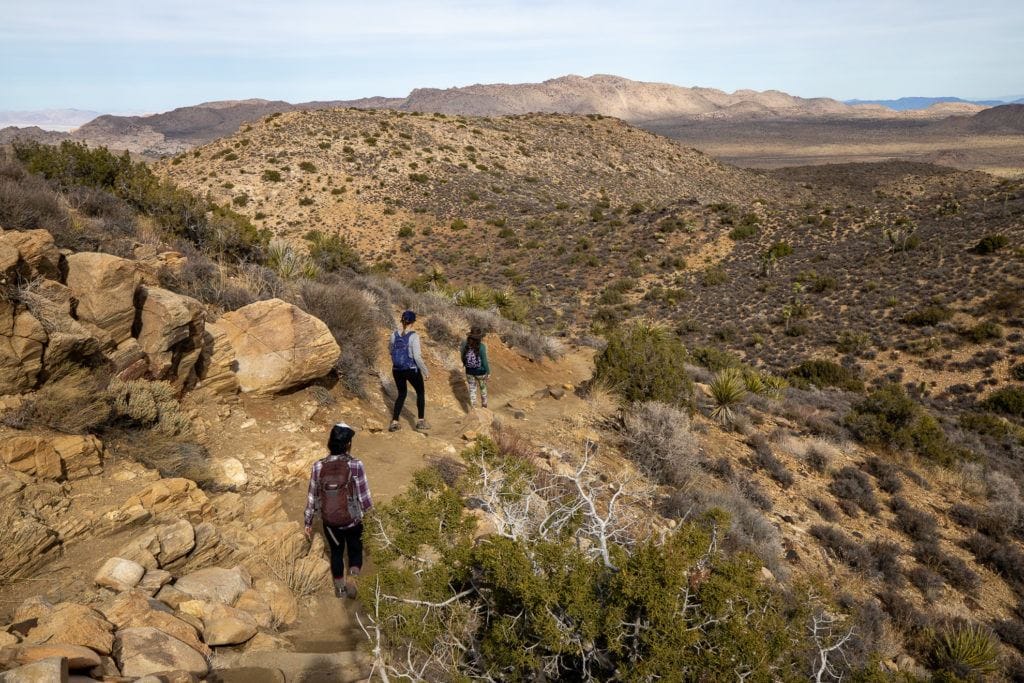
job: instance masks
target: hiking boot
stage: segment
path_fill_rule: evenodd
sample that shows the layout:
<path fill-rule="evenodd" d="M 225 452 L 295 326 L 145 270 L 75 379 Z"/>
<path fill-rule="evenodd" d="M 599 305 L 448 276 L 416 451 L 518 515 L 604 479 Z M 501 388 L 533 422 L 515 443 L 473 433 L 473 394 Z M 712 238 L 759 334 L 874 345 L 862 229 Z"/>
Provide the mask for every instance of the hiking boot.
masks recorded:
<path fill-rule="evenodd" d="M 398 421 L 397 420 L 393 420 L 390 424 L 388 428 L 389 433 L 390 432 L 394 432 L 399 430 L 400 429 L 400 425 Z"/>
<path fill-rule="evenodd" d="M 356 569 L 350 570 L 348 578 L 344 581 L 344 586 L 346 594 L 349 599 L 355 599 L 357 595 L 357 578 L 359 574 L 359 568 L 354 568 Z"/>
<path fill-rule="evenodd" d="M 335 578 L 333 581 L 335 597 L 340 598 L 347 594 L 348 590 L 348 586 L 346 581 L 341 578 Z"/>
<path fill-rule="evenodd" d="M 425 431 L 431 428 L 429 424 L 427 423 L 425 419 L 419 419 L 416 424 L 416 430 Z"/>

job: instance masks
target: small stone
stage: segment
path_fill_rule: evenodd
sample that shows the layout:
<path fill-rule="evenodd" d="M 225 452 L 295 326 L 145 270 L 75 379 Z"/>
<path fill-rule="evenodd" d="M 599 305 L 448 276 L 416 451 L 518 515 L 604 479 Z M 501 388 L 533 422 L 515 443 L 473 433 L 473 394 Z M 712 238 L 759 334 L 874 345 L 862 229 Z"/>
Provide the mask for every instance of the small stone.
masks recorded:
<path fill-rule="evenodd" d="M 242 463 L 237 458 L 229 457 L 218 462 L 219 475 L 217 479 L 219 483 L 228 487 L 241 488 L 247 484 L 249 479 Z"/>
<path fill-rule="evenodd" d="M 107 560 L 93 579 L 98 586 L 110 588 L 116 591 L 126 591 L 137 585 L 144 575 L 146 570 L 143 566 L 136 562 L 116 557 Z"/>
<path fill-rule="evenodd" d="M 527 416 L 526 415 L 525 411 L 521 410 L 514 410 L 513 415 L 514 419 L 521 420 L 525 420 Z"/>
<path fill-rule="evenodd" d="M 461 438 L 465 441 L 474 441 L 478 438 L 479 434 L 476 430 L 470 430 L 463 433 Z"/>
<path fill-rule="evenodd" d="M 775 577 L 773 573 L 766 567 L 761 567 L 760 571 L 762 578 L 766 581 L 772 582 L 775 581 Z"/>
<path fill-rule="evenodd" d="M 559 400 L 564 397 L 566 389 L 560 387 L 548 387 L 548 393 L 553 399 Z"/>

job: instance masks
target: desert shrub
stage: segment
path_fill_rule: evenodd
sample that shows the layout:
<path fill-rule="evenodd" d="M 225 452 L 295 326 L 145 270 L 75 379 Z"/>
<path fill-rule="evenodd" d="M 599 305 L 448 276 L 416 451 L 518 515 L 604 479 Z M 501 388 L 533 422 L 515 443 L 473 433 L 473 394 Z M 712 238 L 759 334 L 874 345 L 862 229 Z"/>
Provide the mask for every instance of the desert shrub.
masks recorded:
<path fill-rule="evenodd" d="M 261 179 L 265 182 L 280 182 L 282 179 L 281 173 L 279 171 L 271 169 L 267 169 L 262 172 Z"/>
<path fill-rule="evenodd" d="M 981 579 L 962 559 L 942 550 L 939 541 L 933 537 L 927 540 L 916 542 L 912 553 L 919 562 L 942 575 L 951 585 L 965 592 L 972 593 L 976 592 L 981 586 Z"/>
<path fill-rule="evenodd" d="M 758 234 L 758 226 L 755 224 L 747 224 L 745 225 L 738 226 L 729 232 L 729 237 L 735 241 L 740 241 L 750 239 L 754 237 Z"/>
<path fill-rule="evenodd" d="M 990 413 L 969 411 L 961 414 L 958 420 L 958 424 L 961 428 L 974 433 L 999 439 L 1007 438 L 1015 433 L 1014 426 L 1006 419 Z"/>
<path fill-rule="evenodd" d="M 754 507 L 763 512 L 770 512 L 773 508 L 773 504 L 771 498 L 759 484 L 753 478 L 744 477 L 735 481 L 735 485 L 744 498 L 751 503 Z"/>
<path fill-rule="evenodd" d="M 808 505 L 813 509 L 818 512 L 821 517 L 827 521 L 834 522 L 839 519 L 839 511 L 830 502 L 821 498 L 813 497 L 808 500 Z"/>
<path fill-rule="evenodd" d="M 690 422 L 688 414 L 674 406 L 652 401 L 636 404 L 624 414 L 621 434 L 623 452 L 639 466 L 648 476 L 661 483 L 679 486 L 687 484 L 694 475 L 700 443 L 690 430 Z"/>
<path fill-rule="evenodd" d="M 992 254 L 1010 244 L 1008 238 L 1003 234 L 990 234 L 984 236 L 971 250 L 974 254 L 983 255 Z"/>
<path fill-rule="evenodd" d="M 72 223 L 66 210 L 62 205 L 57 194 L 42 179 L 28 174 L 14 162 L 0 160 L 0 225 L 9 230 L 47 229 L 59 234 Z"/>
<path fill-rule="evenodd" d="M 903 489 L 903 482 L 899 475 L 899 468 L 892 464 L 878 457 L 870 457 L 864 462 L 862 466 L 865 471 L 876 479 L 881 490 L 894 495 Z"/>
<path fill-rule="evenodd" d="M 940 464 L 949 465 L 955 462 L 959 454 L 949 442 L 935 418 L 908 396 L 900 385 L 893 383 L 874 391 L 858 404 L 846 415 L 845 422 L 847 426 L 859 440 L 869 445 L 884 446 L 910 450 Z"/>
<path fill-rule="evenodd" d="M 303 161 L 298 164 L 299 169 L 305 172 L 309 173 L 313 173 L 317 170 L 315 165 L 311 162 L 307 161 Z"/>
<path fill-rule="evenodd" d="M 807 443 L 804 453 L 804 458 L 808 466 L 815 471 L 821 473 L 825 472 L 829 467 L 837 450 L 831 444 L 817 439 L 813 439 Z"/>
<path fill-rule="evenodd" d="M 795 383 L 801 382 L 821 388 L 826 387 L 835 387 L 850 391 L 862 391 L 864 387 L 863 382 L 855 372 L 831 361 L 820 359 L 810 359 L 803 362 L 785 373 L 786 378 Z"/>
<path fill-rule="evenodd" d="M 468 227 L 467 223 L 461 219 L 454 219 L 450 225 L 451 230 L 455 231 L 459 231 L 464 230 Z"/>
<path fill-rule="evenodd" d="M 1003 642 L 1013 647 L 1024 654 L 1024 622 L 1013 619 L 1006 620 L 998 620 L 992 623 L 992 627 L 995 632 Z"/>
<path fill-rule="evenodd" d="M 346 268 L 359 272 L 363 267 L 359 254 L 351 244 L 340 234 L 334 234 L 326 235 L 319 231 L 313 230 L 306 233 L 305 238 L 309 244 L 309 256 L 323 272 L 335 272 Z"/>
<path fill-rule="evenodd" d="M 778 259 L 791 255 L 794 252 L 792 247 L 787 241 L 778 241 L 771 246 L 766 252 L 768 256 Z"/>
<path fill-rule="evenodd" d="M 159 381 L 135 380 L 123 381 L 116 378 L 110 382 L 109 390 L 113 398 L 114 415 L 137 426 L 153 428 L 157 432 L 171 436 L 191 434 L 191 424 L 186 414 L 182 411 L 174 389 L 169 383 Z"/>
<path fill-rule="evenodd" d="M 981 343 L 1002 338 L 1004 333 L 1002 327 L 993 321 L 983 321 L 973 326 L 960 331 L 961 336 L 974 343 Z"/>
<path fill-rule="evenodd" d="M 192 480 L 205 489 L 214 483 L 215 474 L 211 466 L 211 459 L 205 447 L 191 441 L 152 431 L 129 431 L 116 441 L 118 453 L 157 471 L 164 477 L 180 477 Z"/>
<path fill-rule="evenodd" d="M 849 501 L 855 504 L 865 512 L 872 515 L 877 515 L 880 509 L 874 494 L 874 489 L 868 476 L 855 467 L 847 466 L 836 472 L 829 487 L 829 491 L 839 499 Z"/>
<path fill-rule="evenodd" d="M 904 533 L 912 540 L 918 542 L 924 542 L 934 538 L 938 527 L 937 520 L 933 515 L 915 508 L 904 497 L 896 496 L 889 503 L 890 508 L 896 517 L 894 527 Z"/>
<path fill-rule="evenodd" d="M 935 670 L 952 677 L 953 681 L 978 681 L 985 680 L 1000 669 L 1000 656 L 997 641 L 991 632 L 979 625 L 957 625 L 948 628 L 935 635 L 931 655 L 931 663 Z"/>
<path fill-rule="evenodd" d="M 1024 416 L 1024 386 L 1008 386 L 1002 388 L 991 394 L 982 401 L 982 406 L 988 410 L 1009 415 L 1020 418 Z"/>
<path fill-rule="evenodd" d="M 999 471 L 990 471 L 985 475 L 986 491 L 988 499 L 987 512 L 989 516 L 998 522 L 1007 533 L 1020 535 L 1024 539 L 1024 502 L 1019 485 L 1011 476 Z"/>
<path fill-rule="evenodd" d="M 426 319 L 424 326 L 431 339 L 439 343 L 451 346 L 458 344 L 462 338 L 451 326 L 448 320 L 439 315 L 432 315 Z"/>
<path fill-rule="evenodd" d="M 1024 554 L 1012 543 L 1000 542 L 977 532 L 965 541 L 964 545 L 975 557 L 977 561 L 995 571 L 1020 590 L 1024 589 Z"/>
<path fill-rule="evenodd" d="M 150 217 L 158 227 L 174 236 L 185 238 L 197 246 L 238 259 L 251 259 L 258 256 L 260 250 L 269 239 L 269 232 L 257 230 L 248 219 L 227 207 L 218 205 L 181 189 L 158 177 L 145 163 L 132 161 L 128 152 L 117 157 L 104 147 L 92 148 L 82 143 L 63 141 L 60 146 L 48 146 L 33 142 L 20 142 L 13 144 L 15 155 L 30 172 L 39 174 L 64 189 L 81 186 L 103 189 L 126 201 L 132 208 Z"/>
<path fill-rule="evenodd" d="M 690 355 L 697 364 L 708 369 L 716 372 L 728 368 L 737 368 L 741 366 L 742 362 L 739 357 L 732 353 L 724 350 L 709 346 L 697 346 L 690 349 Z"/>
<path fill-rule="evenodd" d="M 820 542 L 823 547 L 835 556 L 839 560 L 852 568 L 862 572 L 870 572 L 873 567 L 873 558 L 866 548 L 837 527 L 824 525 L 811 525 L 809 533 Z"/>
<path fill-rule="evenodd" d="M 106 389 L 109 379 L 103 371 L 68 365 L 41 387 L 12 414 L 5 415 L 5 421 L 12 426 L 23 428 L 42 425 L 66 434 L 82 434 L 99 432 L 109 425 L 112 413 L 112 397 Z"/>
<path fill-rule="evenodd" d="M 899 631 L 908 636 L 913 636 L 928 632 L 931 627 L 931 622 L 928 616 L 920 611 L 898 591 L 888 588 L 876 594 L 883 608 Z"/>
<path fill-rule="evenodd" d="M 756 434 L 746 441 L 755 450 L 755 462 L 757 466 L 768 472 L 771 477 L 785 489 L 793 485 L 794 479 L 792 474 L 775 454 L 767 440 L 760 434 Z"/>
<path fill-rule="evenodd" d="M 1024 363 L 1018 363 L 1011 367 L 1009 373 L 1011 378 L 1016 379 L 1014 380 L 1024 381 Z"/>
<path fill-rule="evenodd" d="M 514 348 L 525 357 L 534 361 L 539 361 L 545 358 L 554 359 L 560 358 L 565 352 L 562 344 L 555 338 L 545 335 L 533 328 L 513 322 L 503 324 L 500 336 L 503 342 Z M 481 312 L 465 311 L 464 313 L 472 326 L 475 320 L 484 317 Z"/>
<path fill-rule="evenodd" d="M 734 424 L 736 410 L 742 402 L 747 392 L 742 372 L 735 368 L 725 368 L 717 373 L 708 386 L 713 403 L 711 416 L 724 424 Z"/>
<path fill-rule="evenodd" d="M 880 540 L 873 540 L 867 544 L 866 549 L 872 559 L 872 570 L 880 575 L 888 586 L 901 586 L 904 582 L 904 577 L 899 559 L 902 554 L 902 550 L 899 544 L 890 541 Z"/>
<path fill-rule="evenodd" d="M 928 305 L 905 314 L 900 320 L 904 323 L 915 326 L 934 326 L 941 322 L 945 322 L 951 319 L 953 314 L 952 310 L 944 306 L 938 305 Z"/>
<path fill-rule="evenodd" d="M 931 603 L 941 597 L 945 584 L 943 577 L 934 571 L 924 566 L 918 565 L 907 571 L 906 576 L 912 585 L 918 589 L 926 600 Z"/>
<path fill-rule="evenodd" d="M 304 282 L 300 289 L 300 303 L 302 308 L 325 323 L 341 348 L 341 354 L 336 367 L 346 387 L 359 395 L 364 395 L 363 382 L 366 374 L 374 368 L 380 341 L 375 314 L 366 296 L 358 289 L 340 280 L 335 279 L 322 282 Z"/>
<path fill-rule="evenodd" d="M 662 327 L 641 323 L 612 330 L 608 335 L 608 344 L 596 360 L 594 379 L 618 391 L 627 401 L 656 401 L 677 406 L 690 404 L 693 393 L 693 384 L 685 368 L 686 351 L 680 341 Z"/>

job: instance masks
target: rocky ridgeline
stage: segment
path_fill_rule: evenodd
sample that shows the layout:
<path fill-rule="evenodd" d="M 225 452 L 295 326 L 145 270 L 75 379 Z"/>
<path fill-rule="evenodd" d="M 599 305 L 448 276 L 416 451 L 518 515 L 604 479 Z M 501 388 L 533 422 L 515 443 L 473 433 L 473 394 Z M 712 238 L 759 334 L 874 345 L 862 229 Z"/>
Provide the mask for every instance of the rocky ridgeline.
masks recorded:
<path fill-rule="evenodd" d="M 0 428 L 0 521 L 3 525 L 0 585 L 32 577 L 58 557 L 72 540 L 93 539 L 122 544 L 102 565 L 90 585 L 75 585 L 74 600 L 52 604 L 41 597 L 29 598 L 14 611 L 10 624 L 0 628 L 0 681 L 191 681 L 208 676 L 218 648 L 228 647 L 243 664 L 252 653 L 283 650 L 287 644 L 275 632 L 298 619 L 297 597 L 309 586 L 326 583 L 330 569 L 319 537 L 310 545 L 297 522 L 288 522 L 279 495 L 265 490 L 244 497 L 230 490 L 246 483 L 240 462 L 235 473 L 225 466 L 219 493 L 208 493 L 187 478 L 168 478 L 131 460 L 117 459 L 97 436 Z M 179 268 L 185 260 L 173 251 L 135 260 L 99 253 L 63 253 L 46 230 L 0 232 L 0 410 L 14 409 L 33 398 L 33 393 L 80 367 L 108 367 L 114 381 L 148 380 L 165 382 L 178 396 L 190 390 L 216 399 L 240 392 L 269 394 L 293 388 L 328 373 L 341 351 L 323 322 L 280 300 L 260 301 L 212 320 L 202 303 L 159 287 L 159 270 Z M 283 680 L 274 669 L 231 670 L 219 656 L 216 680 Z M 83 506 L 75 501 L 85 489 L 125 491 L 102 506 Z M 362 659 L 344 652 L 347 681 L 365 677 Z"/>

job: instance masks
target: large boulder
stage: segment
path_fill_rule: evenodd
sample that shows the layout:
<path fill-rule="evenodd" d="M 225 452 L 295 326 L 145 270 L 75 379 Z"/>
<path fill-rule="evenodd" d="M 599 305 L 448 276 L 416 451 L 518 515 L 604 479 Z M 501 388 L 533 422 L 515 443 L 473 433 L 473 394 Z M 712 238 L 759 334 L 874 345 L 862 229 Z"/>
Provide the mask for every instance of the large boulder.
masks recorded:
<path fill-rule="evenodd" d="M 43 355 L 48 336 L 42 324 L 26 310 L 8 301 L 0 300 L 0 395 L 19 393 L 33 389 L 36 385 L 42 368 Z"/>
<path fill-rule="evenodd" d="M 228 329 L 225 325 L 212 322 L 205 323 L 203 350 L 197 366 L 197 372 L 201 380 L 201 387 L 209 390 L 216 394 L 230 395 L 239 392 L 239 381 L 236 375 L 237 365 L 235 352 L 229 340 Z"/>
<path fill-rule="evenodd" d="M 197 300 L 157 287 L 142 286 L 137 292 L 136 305 L 140 312 L 141 325 L 138 336 L 139 347 L 148 355 L 150 374 L 156 379 L 167 379 L 180 388 L 190 382 L 197 362 L 203 350 L 205 329 L 205 308 Z"/>
<path fill-rule="evenodd" d="M 252 638 L 258 632 L 258 624 L 253 615 L 246 611 L 221 604 L 207 604 L 204 609 L 202 618 L 204 626 L 203 637 L 206 644 L 212 647 L 241 644 Z"/>
<path fill-rule="evenodd" d="M 333 368 L 340 355 L 340 349 L 324 322 L 277 298 L 253 303 L 222 316 L 219 322 L 227 332 L 228 340 L 235 353 L 236 373 L 242 391 L 267 394 L 284 391 L 323 376 Z"/>
<path fill-rule="evenodd" d="M 107 254 L 90 252 L 82 252 L 68 256 L 67 261 L 68 272 L 67 285 L 78 301 L 76 312 L 79 321 L 98 331 L 98 336 L 113 347 L 132 337 L 132 329 L 135 319 L 135 294 L 139 280 L 136 266 L 132 261 Z"/>
<path fill-rule="evenodd" d="M 0 232 L 0 243 L 8 254 L 12 249 L 17 251 L 21 262 L 28 267 L 27 276 L 32 277 L 39 276 L 55 280 L 60 279 L 60 263 L 61 255 L 51 234 L 45 230 L 38 229 L 21 231 L 6 231 Z M 10 259 L 9 255 L 4 259 Z"/>
<path fill-rule="evenodd" d="M 227 605 L 233 605 L 240 595 L 251 587 L 251 576 L 243 567 L 237 567 L 230 569 L 212 567 L 195 571 L 178 579 L 174 585 L 176 589 L 199 600 Z"/>
<path fill-rule="evenodd" d="M 166 566 L 183 557 L 193 550 L 196 541 L 194 528 L 190 522 L 180 519 L 172 523 L 159 527 L 156 531 L 160 549 L 156 558 L 161 567 Z"/>
<path fill-rule="evenodd" d="M 152 674 L 173 671 L 186 671 L 198 677 L 206 676 L 209 669 L 206 658 L 194 649 L 180 640 L 153 627 L 132 627 L 118 631 L 115 652 L 116 661 L 123 675 L 132 678 L 139 678 Z"/>
<path fill-rule="evenodd" d="M 210 656 L 210 649 L 200 640 L 197 628 L 180 618 L 161 602 L 147 598 L 144 593 L 136 590 L 120 594 L 101 608 L 106 618 L 120 630 L 135 627 L 152 627 L 170 635 L 188 645 L 205 657 Z"/>
<path fill-rule="evenodd" d="M 298 602 L 293 593 L 284 583 L 275 579 L 265 578 L 257 580 L 255 588 L 269 607 L 272 613 L 274 621 L 283 626 L 288 626 L 294 623 L 298 618 Z"/>
<path fill-rule="evenodd" d="M 52 657 L 21 666 L 0 674 L 0 683 L 67 683 L 69 679 L 68 661 L 62 657 Z"/>
<path fill-rule="evenodd" d="M 101 664 L 101 657 L 90 649 L 77 645 L 71 645 L 57 643 L 23 647 L 19 651 L 17 657 L 18 663 L 27 664 L 54 657 L 62 657 L 68 660 L 68 668 L 72 670 L 90 669 Z"/>

